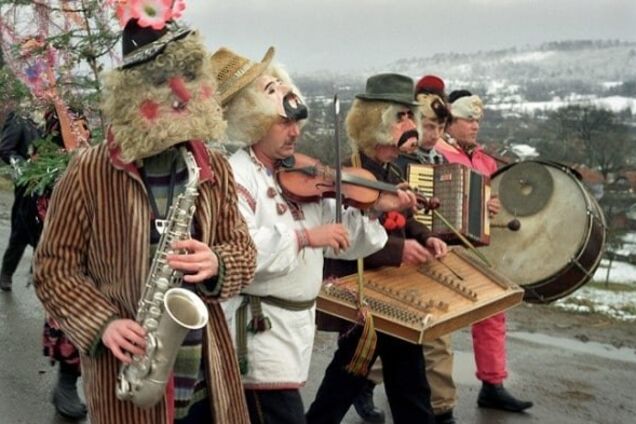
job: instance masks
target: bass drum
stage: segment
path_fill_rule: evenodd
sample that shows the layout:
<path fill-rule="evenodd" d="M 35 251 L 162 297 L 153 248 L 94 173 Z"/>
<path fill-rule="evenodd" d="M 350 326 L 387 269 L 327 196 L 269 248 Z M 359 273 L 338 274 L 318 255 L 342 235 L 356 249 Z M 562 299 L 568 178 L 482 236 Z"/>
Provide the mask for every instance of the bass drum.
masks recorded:
<path fill-rule="evenodd" d="M 604 250 L 606 231 L 605 219 L 600 206 L 580 181 L 575 172 L 567 167 L 558 163 L 542 161 L 524 161 L 501 168 L 493 175 L 491 183 L 492 193 L 498 193 L 503 209 L 493 220 L 490 245 L 479 249 L 493 265 L 496 270 L 524 288 L 525 292 L 524 299 L 532 303 L 548 303 L 568 295 L 590 280 L 599 264 Z M 520 222 L 520 228 L 515 232 L 505 226 L 515 219 Z"/>

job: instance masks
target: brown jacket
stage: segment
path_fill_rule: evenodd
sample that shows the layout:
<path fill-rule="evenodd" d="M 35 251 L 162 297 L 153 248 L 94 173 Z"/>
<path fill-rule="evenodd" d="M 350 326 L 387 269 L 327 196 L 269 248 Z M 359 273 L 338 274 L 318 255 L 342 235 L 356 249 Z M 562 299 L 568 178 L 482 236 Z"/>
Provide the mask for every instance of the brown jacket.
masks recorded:
<path fill-rule="evenodd" d="M 372 269 L 384 266 L 400 266 L 402 261 L 402 256 L 405 238 L 412 238 L 424 245 L 427 239 L 432 235 L 429 229 L 415 219 L 412 213 L 408 213 L 405 227 L 387 232 L 389 237 L 385 246 L 379 251 L 364 258 L 364 263 L 365 269 Z M 362 153 L 360 153 L 361 167 L 371 172 L 375 177 L 379 181 L 390 183 L 396 185 L 402 182 L 400 168 L 393 164 L 388 164 L 385 168 Z M 324 275 L 326 278 L 333 277 L 340 277 L 353 274 L 357 272 L 357 268 L 356 261 L 346 261 L 342 260 L 326 259 L 325 262 Z M 350 166 L 352 162 L 346 162 L 343 166 Z"/>
<path fill-rule="evenodd" d="M 114 317 L 134 319 L 149 267 L 150 208 L 145 188 L 134 165 L 121 163 L 116 150 L 104 144 L 89 149 L 74 159 L 54 190 L 43 232 L 35 257 L 35 290 L 48 313 L 58 321 L 64 331 L 80 350 L 86 395 L 93 424 L 166 424 L 166 400 L 147 410 L 136 408 L 132 403 L 119 401 L 114 394 L 120 363 L 105 347 L 94 354 L 105 325 Z M 209 390 L 216 423 L 249 423 L 237 362 L 221 308 L 218 301 L 235 295 L 252 280 L 255 267 L 255 249 L 246 226 L 237 208 L 237 197 L 229 165 L 221 155 L 207 150 L 201 141 L 187 143 L 201 170 L 195 221 L 200 239 L 214 249 L 225 268 L 219 295 L 210 297 L 199 291 L 200 295 L 208 305 L 210 317 L 205 334 L 204 352 L 207 363 Z"/>

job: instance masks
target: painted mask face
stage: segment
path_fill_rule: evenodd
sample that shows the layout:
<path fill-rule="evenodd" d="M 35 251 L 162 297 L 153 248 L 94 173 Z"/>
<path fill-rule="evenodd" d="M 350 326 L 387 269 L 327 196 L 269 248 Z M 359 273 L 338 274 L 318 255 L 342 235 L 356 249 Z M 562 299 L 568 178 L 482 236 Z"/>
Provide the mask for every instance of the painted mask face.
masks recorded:
<path fill-rule="evenodd" d="M 413 149 L 417 146 L 419 136 L 415 122 L 413 110 L 405 106 L 399 108 L 396 114 L 396 120 L 391 129 L 392 140 L 398 147 L 402 151 Z"/>
<path fill-rule="evenodd" d="M 146 98 L 140 105 L 139 110 L 142 117 L 149 122 L 159 119 L 180 119 L 185 118 L 192 113 L 191 103 L 208 102 L 214 93 L 213 83 L 200 73 L 200 63 L 170 68 L 158 69 L 156 73 L 149 78 L 153 86 L 148 92 Z"/>
<path fill-rule="evenodd" d="M 259 90 L 263 92 L 275 107 L 279 116 L 283 118 L 295 121 L 299 121 L 308 118 L 308 109 L 302 102 L 299 96 L 293 92 L 292 88 L 274 77 L 269 75 L 262 75 L 257 81 L 257 86 Z"/>
<path fill-rule="evenodd" d="M 216 86 L 207 56 L 207 50 L 195 32 L 184 38 L 169 44 L 164 51 L 153 60 L 131 68 L 112 72 L 106 79 L 106 93 L 104 107 L 105 114 L 110 120 L 115 143 L 120 147 L 122 159 L 127 162 L 145 158 L 156 154 L 176 144 L 189 140 L 212 140 L 221 135 L 225 127 L 220 107 L 214 95 Z"/>

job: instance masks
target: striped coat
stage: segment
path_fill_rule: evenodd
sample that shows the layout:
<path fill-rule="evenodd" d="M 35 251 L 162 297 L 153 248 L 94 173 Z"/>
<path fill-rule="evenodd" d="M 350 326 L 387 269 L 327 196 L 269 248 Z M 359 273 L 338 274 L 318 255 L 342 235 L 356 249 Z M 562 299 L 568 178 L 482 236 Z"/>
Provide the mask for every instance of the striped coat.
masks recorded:
<path fill-rule="evenodd" d="M 149 267 L 150 208 L 146 192 L 135 166 L 121 163 L 116 150 L 109 148 L 110 143 L 88 149 L 74 159 L 54 190 L 43 232 L 35 257 L 35 291 L 46 309 L 80 350 L 86 396 L 92 424 L 163 424 L 167 422 L 166 398 L 155 407 L 145 410 L 134 407 L 132 403 L 119 401 L 115 395 L 116 379 L 120 363 L 105 347 L 99 354 L 91 354 L 106 324 L 115 316 L 134 319 Z M 255 265 L 255 248 L 238 209 L 233 177 L 227 162 L 220 154 L 209 151 L 200 140 L 188 143 L 201 170 L 195 221 L 202 241 L 208 243 L 221 259 L 225 268 L 220 294 L 215 298 L 207 298 L 203 293 L 199 293 L 208 306 L 210 317 L 205 334 L 206 338 L 204 353 L 207 364 L 209 390 L 216 424 L 238 424 L 249 422 L 236 358 L 219 301 L 237 294 L 253 277 Z"/>

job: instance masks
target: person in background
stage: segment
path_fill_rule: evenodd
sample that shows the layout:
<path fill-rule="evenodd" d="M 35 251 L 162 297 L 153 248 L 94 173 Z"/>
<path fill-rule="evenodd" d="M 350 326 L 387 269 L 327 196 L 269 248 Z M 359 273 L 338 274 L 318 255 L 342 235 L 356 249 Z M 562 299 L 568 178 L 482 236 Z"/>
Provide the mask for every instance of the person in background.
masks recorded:
<path fill-rule="evenodd" d="M 12 173 L 14 177 L 14 200 L 11 211 L 11 229 L 8 244 L 3 256 L 0 271 L 0 289 L 5 292 L 12 291 L 13 277 L 27 246 L 35 248 L 43 225 L 38 218 L 34 197 L 26 193 L 25 187 L 18 185 L 17 180 L 21 173 L 22 164 L 30 158 L 34 151 L 33 143 L 41 137 L 40 131 L 33 120 L 14 109 L 7 116 L 2 129 L 0 144 L 0 157 L 4 162 L 12 167 Z"/>

